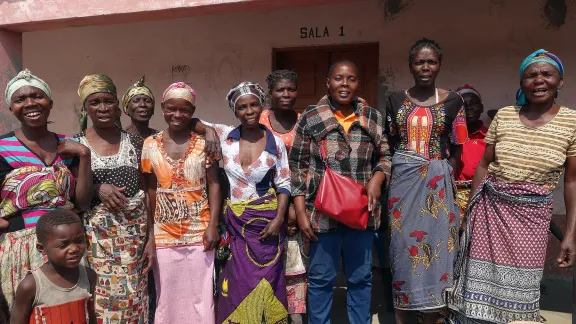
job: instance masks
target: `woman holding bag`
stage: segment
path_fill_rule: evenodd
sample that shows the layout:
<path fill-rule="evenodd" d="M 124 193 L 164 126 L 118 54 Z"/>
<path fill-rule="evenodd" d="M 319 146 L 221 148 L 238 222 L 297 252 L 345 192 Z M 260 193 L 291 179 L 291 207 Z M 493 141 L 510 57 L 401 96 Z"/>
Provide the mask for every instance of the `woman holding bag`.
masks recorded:
<path fill-rule="evenodd" d="M 378 200 L 381 194 L 381 187 L 391 170 L 390 154 L 387 141 L 383 134 L 383 117 L 378 111 L 358 101 L 355 93 L 359 85 L 357 68 L 352 61 L 338 61 L 330 67 L 327 81 L 328 95 L 322 98 L 316 106 L 310 106 L 302 115 L 296 127 L 296 133 L 290 155 L 290 165 L 292 189 L 299 227 L 305 237 L 311 241 L 309 276 L 309 308 L 316 310 L 308 315 L 310 324 L 329 322 L 332 305 L 333 288 L 340 262 L 340 256 L 343 251 L 347 283 L 349 319 L 351 323 L 370 323 L 370 315 L 372 247 L 375 230 L 380 224 Z M 348 214 L 336 213 L 327 216 L 331 206 L 329 202 L 349 205 L 364 198 L 364 207 L 357 205 Z M 344 201 L 337 201 L 336 196 L 349 191 L 353 186 L 366 188 Z M 332 187 L 322 184 L 323 177 L 334 180 Z M 334 219 L 342 220 L 351 226 L 365 229 L 354 230 Z M 368 215 L 367 222 L 362 225 L 357 219 Z M 325 193 L 317 198 L 319 190 Z"/>

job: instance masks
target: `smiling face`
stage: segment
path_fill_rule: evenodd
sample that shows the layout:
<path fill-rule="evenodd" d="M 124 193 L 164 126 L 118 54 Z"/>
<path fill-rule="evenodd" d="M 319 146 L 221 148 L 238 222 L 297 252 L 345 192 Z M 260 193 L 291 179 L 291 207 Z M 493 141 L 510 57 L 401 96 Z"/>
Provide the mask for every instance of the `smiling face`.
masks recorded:
<path fill-rule="evenodd" d="M 426 87 L 434 85 L 437 76 L 440 70 L 440 63 L 439 59 L 438 54 L 434 49 L 426 47 L 422 47 L 416 52 L 412 61 L 410 64 L 410 69 L 416 84 L 416 85 Z"/>
<path fill-rule="evenodd" d="M 75 268 L 79 265 L 87 247 L 86 236 L 80 223 L 73 223 L 75 224 L 63 225 L 58 225 L 51 228 L 46 240 L 46 242 L 38 243 L 37 247 L 38 251 L 47 256 L 50 262 L 58 266 L 68 268 Z"/>
<path fill-rule="evenodd" d="M 148 122 L 154 113 L 154 103 L 152 99 L 148 96 L 140 94 L 131 98 L 127 105 L 127 113 L 133 121 L 142 122 Z"/>
<path fill-rule="evenodd" d="M 520 84 L 521 88 L 525 95 L 528 102 L 537 104 L 550 103 L 554 102 L 557 93 L 563 86 L 563 79 L 557 69 L 552 64 L 544 62 L 537 62 L 528 66 L 524 72 Z"/>
<path fill-rule="evenodd" d="M 162 109 L 164 116 L 164 118 L 170 129 L 177 131 L 188 130 L 190 122 L 195 112 L 195 106 L 188 101 L 184 99 L 178 98 L 169 99 L 162 103 Z"/>
<path fill-rule="evenodd" d="M 97 128 L 106 128 L 115 127 L 116 120 L 120 117 L 119 101 L 115 95 L 108 93 L 94 93 L 87 97 L 84 104 L 87 114 L 90 118 L 94 127 Z"/>
<path fill-rule="evenodd" d="M 262 105 L 257 97 L 253 95 L 244 95 L 237 100 L 235 106 L 235 112 L 236 116 L 240 121 L 243 127 L 248 128 L 255 128 L 259 127 L 259 122 L 262 111 Z"/>
<path fill-rule="evenodd" d="M 479 120 L 483 112 L 484 108 L 481 99 L 476 95 L 471 93 L 467 93 L 462 95 L 463 100 L 464 102 L 464 106 L 466 114 L 466 119 L 468 124 L 473 124 Z"/>
<path fill-rule="evenodd" d="M 332 101 L 340 105 L 349 105 L 354 99 L 356 95 L 356 91 L 359 85 L 358 76 L 358 72 L 352 63 L 340 63 L 334 67 L 331 74 L 327 80 L 327 87 Z"/>
<path fill-rule="evenodd" d="M 12 94 L 10 109 L 16 118 L 20 121 L 23 126 L 32 128 L 39 127 L 45 127 L 47 124 L 51 109 L 52 109 L 53 103 L 43 91 L 35 87 L 29 86 L 24 86 Z"/>
<path fill-rule="evenodd" d="M 270 92 L 272 104 L 272 109 L 288 110 L 292 110 L 296 102 L 297 92 L 297 86 L 293 81 L 285 79 L 280 79 L 274 86 L 274 87 Z"/>

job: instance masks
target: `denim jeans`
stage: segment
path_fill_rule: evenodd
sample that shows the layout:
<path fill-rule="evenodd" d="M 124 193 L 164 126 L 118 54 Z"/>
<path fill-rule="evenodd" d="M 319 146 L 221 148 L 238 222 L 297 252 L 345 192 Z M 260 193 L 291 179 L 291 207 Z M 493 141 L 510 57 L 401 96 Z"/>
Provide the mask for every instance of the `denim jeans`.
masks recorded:
<path fill-rule="evenodd" d="M 370 308 L 372 281 L 372 248 L 374 241 L 374 230 L 358 231 L 345 228 L 341 228 L 335 231 L 326 233 L 317 233 L 318 241 L 311 242 L 308 291 L 309 324 L 329 324 L 332 307 L 334 283 L 339 269 L 341 254 L 343 257 L 343 264 L 347 280 L 347 311 L 350 324 L 369 324 L 371 320 Z"/>

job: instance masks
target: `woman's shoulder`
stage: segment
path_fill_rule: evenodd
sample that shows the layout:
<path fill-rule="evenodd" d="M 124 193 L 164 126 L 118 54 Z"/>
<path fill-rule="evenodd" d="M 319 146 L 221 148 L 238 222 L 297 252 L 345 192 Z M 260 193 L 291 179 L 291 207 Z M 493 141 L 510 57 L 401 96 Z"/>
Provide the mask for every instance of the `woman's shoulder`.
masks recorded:
<path fill-rule="evenodd" d="M 570 108 L 565 106 L 561 106 L 559 111 L 559 115 L 560 113 L 562 117 L 573 119 L 576 119 L 576 110 Z M 575 125 L 576 127 L 576 124 Z"/>
<path fill-rule="evenodd" d="M 495 119 L 499 119 L 508 117 L 512 117 L 517 118 L 519 114 L 521 107 L 522 106 L 514 105 L 509 105 L 511 106 L 506 106 L 499 109 L 498 109 L 494 118 Z"/>
<path fill-rule="evenodd" d="M 13 141 L 17 141 L 14 131 L 11 131 L 4 134 L 0 135 L 0 140 Z"/>
<path fill-rule="evenodd" d="M 72 138 L 77 139 L 82 138 L 86 136 L 86 131 L 80 131 L 82 132 L 73 135 Z"/>
<path fill-rule="evenodd" d="M 440 100 L 440 102 L 444 102 L 446 105 L 449 104 L 453 104 L 460 107 L 463 105 L 463 100 L 461 96 L 457 93 L 451 90 L 447 90 L 441 89 L 438 94 L 440 98 L 444 96 L 445 96 L 445 100 Z"/>

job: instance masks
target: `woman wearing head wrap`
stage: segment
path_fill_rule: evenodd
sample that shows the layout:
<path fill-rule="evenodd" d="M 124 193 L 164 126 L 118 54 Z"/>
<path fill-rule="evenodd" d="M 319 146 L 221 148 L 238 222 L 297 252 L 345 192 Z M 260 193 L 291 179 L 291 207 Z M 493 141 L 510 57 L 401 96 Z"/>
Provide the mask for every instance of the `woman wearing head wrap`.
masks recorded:
<path fill-rule="evenodd" d="M 145 77 L 143 76 L 133 85 L 128 88 L 121 100 L 122 108 L 125 114 L 129 116 L 132 122 L 125 130 L 129 133 L 136 134 L 145 139 L 149 136 L 158 133 L 158 131 L 149 127 L 150 120 L 154 113 L 155 99 L 149 87 L 144 84 Z"/>
<path fill-rule="evenodd" d="M 563 84 L 564 69 L 559 59 L 545 50 L 538 50 L 526 58 L 520 67 L 520 87 L 516 105 L 500 109 L 494 119 L 485 138 L 486 148 L 473 180 L 472 195 L 467 213 L 467 221 L 455 273 L 455 284 L 447 293 L 449 306 L 455 310 L 451 318 L 452 323 L 508 323 L 514 321 L 529 321 L 540 322 L 539 306 L 540 286 L 544 265 L 548 238 L 548 230 L 552 215 L 552 191 L 565 170 L 565 196 L 567 212 L 567 230 L 558 259 L 559 267 L 571 267 L 576 257 L 576 213 L 574 200 L 576 196 L 576 111 L 556 104 L 555 99 Z"/>
<path fill-rule="evenodd" d="M 21 72 L 7 84 L 5 94 L 10 110 L 21 123 L 21 127 L 0 137 L 0 275 L 3 292 L 9 305 L 13 304 L 17 286 L 29 270 L 35 270 L 45 262 L 44 257 L 35 249 L 36 243 L 35 226 L 40 216 L 56 208 L 62 208 L 82 210 L 89 207 L 92 191 L 90 160 L 91 153 L 87 148 L 63 135 L 48 131 L 48 120 L 53 104 L 50 87 L 43 81 L 26 70 Z"/>
<path fill-rule="evenodd" d="M 121 130 L 116 123 L 120 115 L 119 102 L 116 96 L 116 88 L 109 77 L 101 74 L 87 76 L 81 81 L 78 91 L 83 107 L 83 131 L 74 137 L 91 150 L 94 189 L 95 195 L 86 218 L 86 231 L 91 244 L 88 254 L 88 261 L 99 277 L 95 295 L 95 309 L 98 320 L 107 323 L 142 323 L 148 320 L 147 272 L 151 267 L 154 254 L 153 239 L 146 244 L 148 230 L 152 231 L 150 219 L 146 213 L 145 194 L 141 185 L 140 163 L 143 141 L 141 137 Z M 91 119 L 93 127 L 86 129 L 86 116 Z"/>
<path fill-rule="evenodd" d="M 205 153 L 205 137 L 191 132 L 189 127 L 195 110 L 196 92 L 182 81 L 168 87 L 162 98 L 162 111 L 169 128 L 145 140 L 142 155 L 142 171 L 145 175 L 150 201 L 150 209 L 154 219 L 154 235 L 156 250 L 156 260 L 153 271 L 157 294 L 157 305 L 155 319 L 156 323 L 215 323 L 215 314 L 213 292 L 214 250 L 220 241 L 217 229 L 221 207 L 218 159 Z"/>
<path fill-rule="evenodd" d="M 287 319 L 287 299 L 282 256 L 284 249 L 286 231 L 284 220 L 288 207 L 290 192 L 290 174 L 286 148 L 281 138 L 275 135 L 267 128 L 259 123 L 265 98 L 265 93 L 258 83 L 243 82 L 231 89 L 226 97 L 228 104 L 242 124 L 237 127 L 205 123 L 215 128 L 220 138 L 224 167 L 230 186 L 229 198 L 226 210 L 226 217 L 229 234 L 232 257 L 226 263 L 220 276 L 217 323 L 265 323 L 285 323 Z"/>

